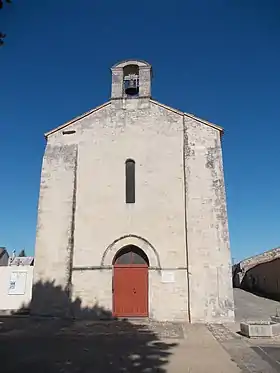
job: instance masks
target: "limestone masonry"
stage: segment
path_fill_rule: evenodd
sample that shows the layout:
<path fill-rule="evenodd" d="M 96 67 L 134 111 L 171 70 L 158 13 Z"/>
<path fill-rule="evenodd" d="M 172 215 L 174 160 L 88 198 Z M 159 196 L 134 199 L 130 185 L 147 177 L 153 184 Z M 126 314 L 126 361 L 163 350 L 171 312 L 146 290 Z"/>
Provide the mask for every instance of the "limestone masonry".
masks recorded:
<path fill-rule="evenodd" d="M 46 134 L 47 143 L 42 168 L 38 214 L 32 307 L 33 314 L 68 315 L 79 317 L 85 310 L 101 316 L 110 314 L 128 317 L 143 315 L 157 321 L 216 322 L 234 321 L 234 311 L 231 272 L 231 264 L 221 143 L 222 128 L 208 122 L 164 105 L 151 98 L 152 68 L 146 61 L 130 60 L 114 65 L 112 69 L 112 90 L 110 101 L 67 123 Z M 129 266 L 126 261 L 130 254 L 139 261 Z M 132 169 L 126 168 L 129 160 Z M 122 278 L 128 279 L 120 285 Z"/>

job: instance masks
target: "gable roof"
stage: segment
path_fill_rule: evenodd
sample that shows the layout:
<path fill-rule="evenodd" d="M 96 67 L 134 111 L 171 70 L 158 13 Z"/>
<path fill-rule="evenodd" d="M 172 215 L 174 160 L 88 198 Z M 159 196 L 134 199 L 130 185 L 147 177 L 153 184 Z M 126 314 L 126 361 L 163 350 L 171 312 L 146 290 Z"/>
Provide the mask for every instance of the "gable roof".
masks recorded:
<path fill-rule="evenodd" d="M 16 257 L 10 262 L 10 266 L 33 266 L 34 264 L 34 257 Z"/>
<path fill-rule="evenodd" d="M 199 122 L 211 127 L 219 131 L 223 134 L 224 130 L 223 128 L 215 124 L 203 119 L 196 116 L 192 114 L 183 112 L 161 103 L 153 99 L 150 99 L 151 102 L 161 107 L 178 114 L 184 116 L 191 118 L 198 121 Z M 44 134 L 45 138 L 54 133 L 65 128 L 79 120 L 80 120 L 105 107 L 111 104 L 111 101 L 107 101 L 107 102 L 99 106 L 94 108 L 83 114 L 74 118 L 67 122 L 49 131 Z"/>
<path fill-rule="evenodd" d="M 198 121 L 199 122 L 204 124 L 217 130 L 221 132 L 222 135 L 224 132 L 224 128 L 218 125 L 201 118 L 189 113 L 184 113 L 184 115 L 190 118 L 192 118 Z"/>
<path fill-rule="evenodd" d="M 45 138 L 46 138 L 50 135 L 74 123 L 79 120 L 84 118 L 88 116 L 96 111 L 105 107 L 111 103 L 109 100 L 108 102 L 96 107 L 81 115 L 76 117 L 65 123 L 49 131 L 44 134 Z"/>
<path fill-rule="evenodd" d="M 168 106 L 159 102 L 155 100 L 151 99 L 150 101 L 159 106 L 176 113 L 180 114 L 196 120 L 200 122 L 218 130 L 222 133 L 224 132 L 224 129 L 222 127 L 208 121 L 198 117 L 192 114 L 184 112 L 181 111 Z"/>
<path fill-rule="evenodd" d="M 6 249 L 7 248 L 1 247 L 0 248 L 0 265 L 3 266 L 8 265 L 8 261 L 9 255 Z"/>

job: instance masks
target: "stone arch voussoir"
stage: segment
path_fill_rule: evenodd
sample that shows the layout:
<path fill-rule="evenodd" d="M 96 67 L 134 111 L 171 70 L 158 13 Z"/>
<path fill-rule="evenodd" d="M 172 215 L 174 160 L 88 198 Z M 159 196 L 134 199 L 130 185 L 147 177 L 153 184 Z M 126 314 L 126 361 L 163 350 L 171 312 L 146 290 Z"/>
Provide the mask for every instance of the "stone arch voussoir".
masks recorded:
<path fill-rule="evenodd" d="M 160 269 L 161 265 L 160 264 L 160 259 L 158 254 L 154 247 L 145 239 L 141 237 L 134 235 L 127 235 L 122 237 L 121 237 L 116 240 L 107 247 L 102 257 L 101 266 L 111 266 L 114 258 L 118 251 L 124 247 L 129 245 L 133 245 L 138 247 L 144 251 L 147 256 L 149 260 L 150 267 L 152 267 Z"/>

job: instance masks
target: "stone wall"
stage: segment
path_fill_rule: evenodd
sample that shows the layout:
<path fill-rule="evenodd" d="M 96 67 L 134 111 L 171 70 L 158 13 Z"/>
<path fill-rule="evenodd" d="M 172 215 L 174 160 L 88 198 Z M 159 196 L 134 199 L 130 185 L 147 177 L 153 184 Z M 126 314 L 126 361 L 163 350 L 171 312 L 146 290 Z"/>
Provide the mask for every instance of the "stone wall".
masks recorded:
<path fill-rule="evenodd" d="M 260 294 L 276 300 L 280 301 L 280 258 L 272 259 L 272 260 L 261 263 L 249 268 L 244 275 L 240 287 L 246 290 L 251 292 Z"/>
<path fill-rule="evenodd" d="M 255 256 L 247 258 L 233 266 L 233 274 L 232 272 L 233 279 L 233 283 L 234 287 L 240 287 L 252 291 L 252 284 L 258 283 L 261 284 L 262 291 L 264 291 L 268 294 L 271 292 L 269 288 L 265 290 L 263 282 L 261 279 L 263 276 L 267 276 L 274 275 L 273 273 L 269 274 L 270 268 L 274 268 L 274 265 L 278 266 L 272 262 L 278 263 L 278 259 L 280 259 L 280 248 L 276 248 Z M 260 279 L 255 278 L 255 273 L 258 278 Z"/>
<path fill-rule="evenodd" d="M 74 144 L 52 144 L 50 141 L 47 145 L 43 161 L 41 177 L 40 191 L 36 239 L 35 258 L 34 284 L 32 304 L 32 312 L 36 314 L 60 314 L 68 305 L 68 298 L 64 293 L 69 285 L 71 273 L 71 268 L 68 266 L 71 265 L 73 244 L 73 209 L 75 186 L 77 154 L 77 146 Z M 46 284 L 46 288 L 51 284 L 56 288 L 60 287 L 63 290 L 59 297 L 53 297 L 52 292 L 42 291 L 42 286 L 38 285 Z"/>
<path fill-rule="evenodd" d="M 245 270 L 247 270 L 261 263 L 268 262 L 275 259 L 280 257 L 280 247 L 270 250 L 266 251 L 258 255 L 247 258 L 240 262 L 240 267 Z"/>
<path fill-rule="evenodd" d="M 92 308 L 96 304 L 112 310 L 112 262 L 105 266 L 102 258 L 112 243 L 122 237 L 134 236 L 147 241 L 159 259 L 149 270 L 149 296 L 150 316 L 158 320 L 180 320 L 196 322 L 233 321 L 233 300 L 231 284 L 231 270 L 220 134 L 219 130 L 209 126 L 195 118 L 146 98 L 140 98 L 135 100 L 116 100 L 86 114 L 67 126 L 67 133 L 62 129 L 49 135 L 43 164 L 39 205 L 36 251 L 35 283 L 51 283 L 56 287 L 61 287 L 64 296 L 58 297 L 53 301 L 34 295 L 34 310 L 47 313 L 65 311 L 68 298 L 80 300 L 83 308 Z M 125 204 L 125 190 L 124 167 L 127 157 L 136 161 L 136 204 Z M 175 283 L 164 284 L 160 279 L 163 270 L 173 271 Z M 168 299 L 162 307 L 162 299 Z"/>
<path fill-rule="evenodd" d="M 206 322 L 232 321 L 234 317 L 234 310 L 231 277 L 231 260 L 229 242 L 225 190 L 220 136 L 220 132 L 213 128 L 202 124 L 198 121 L 185 116 L 185 142 L 186 200 L 187 242 L 188 246 L 190 281 L 189 285 L 190 291 L 190 307 L 193 322 Z"/>

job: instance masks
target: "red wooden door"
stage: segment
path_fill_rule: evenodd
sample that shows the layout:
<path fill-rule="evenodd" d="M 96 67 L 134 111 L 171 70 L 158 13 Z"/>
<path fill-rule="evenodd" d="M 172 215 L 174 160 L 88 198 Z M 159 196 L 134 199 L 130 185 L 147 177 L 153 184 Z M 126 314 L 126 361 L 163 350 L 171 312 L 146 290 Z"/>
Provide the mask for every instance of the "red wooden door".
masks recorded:
<path fill-rule="evenodd" d="M 148 317 L 148 267 L 145 265 L 114 265 L 113 284 L 113 314 L 117 317 Z"/>

